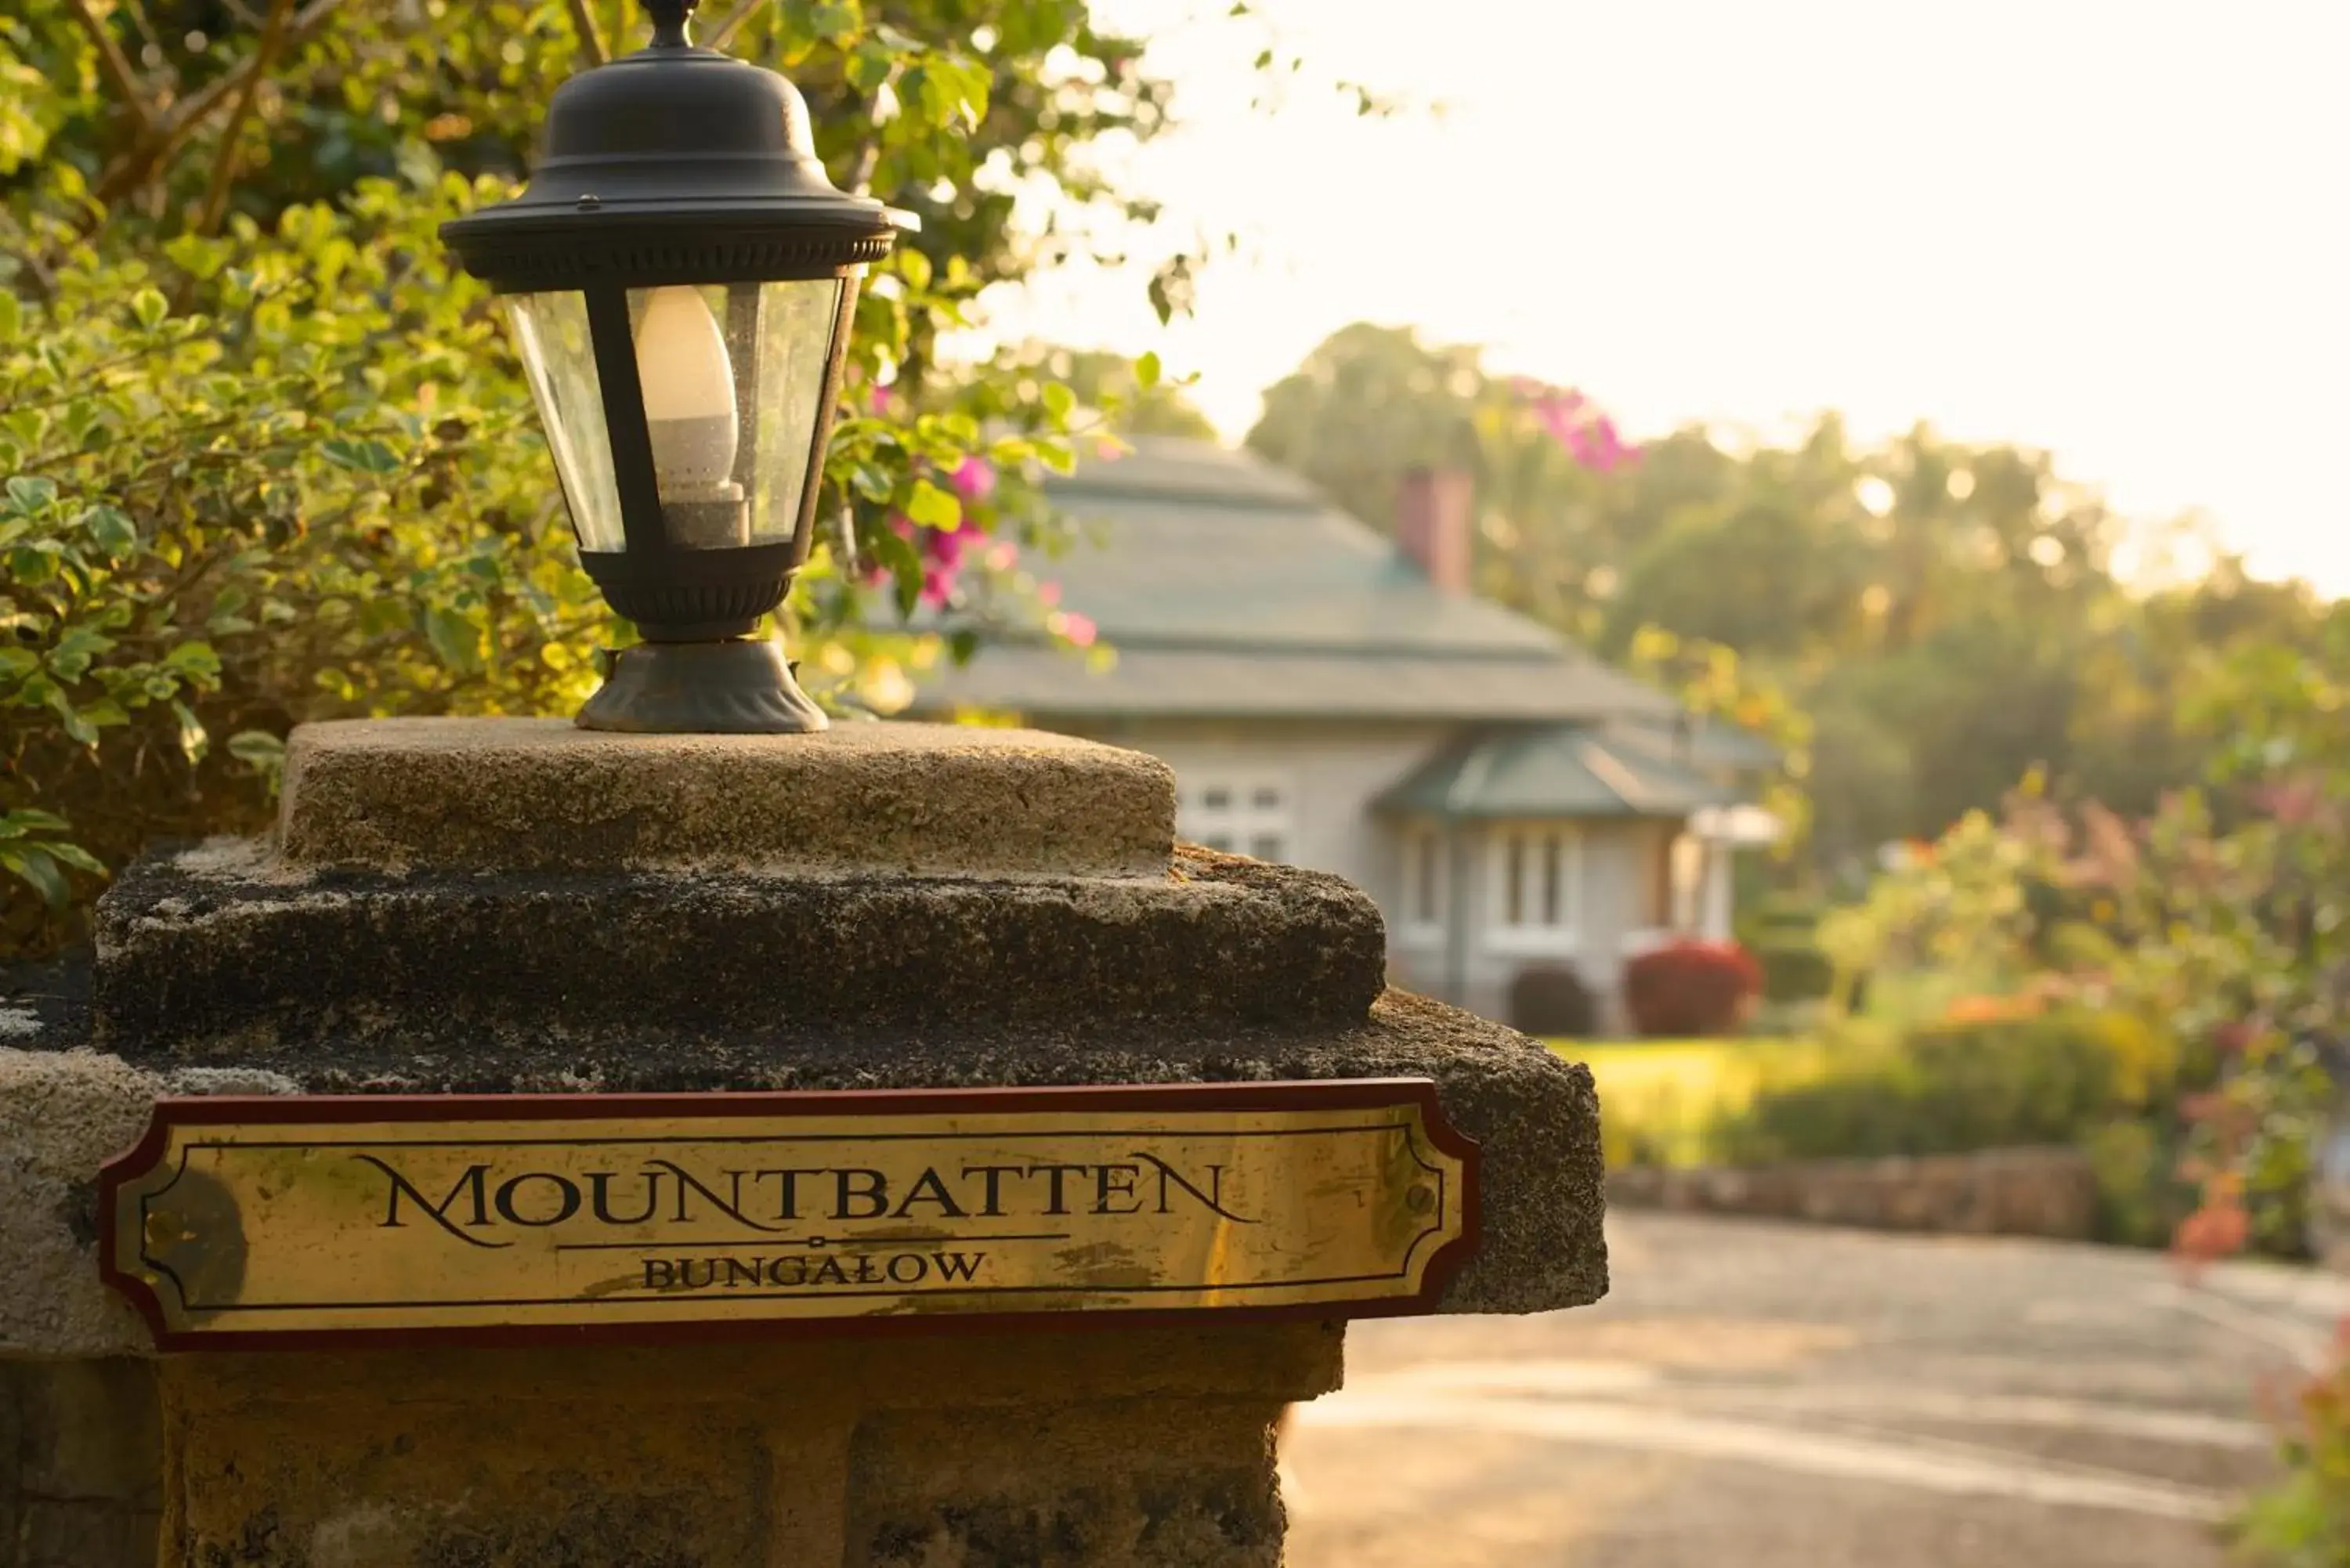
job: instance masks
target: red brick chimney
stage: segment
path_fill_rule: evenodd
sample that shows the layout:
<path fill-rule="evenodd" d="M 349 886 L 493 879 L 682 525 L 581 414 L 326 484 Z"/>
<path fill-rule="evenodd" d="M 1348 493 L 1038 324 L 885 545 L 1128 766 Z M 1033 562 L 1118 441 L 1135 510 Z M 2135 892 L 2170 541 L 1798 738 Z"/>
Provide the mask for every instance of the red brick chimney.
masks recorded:
<path fill-rule="evenodd" d="M 1416 467 L 1407 472 L 1400 483 L 1398 507 L 1399 545 L 1440 591 L 1449 595 L 1465 595 L 1471 591 L 1473 536 L 1473 483 L 1471 474 L 1460 470 Z"/>

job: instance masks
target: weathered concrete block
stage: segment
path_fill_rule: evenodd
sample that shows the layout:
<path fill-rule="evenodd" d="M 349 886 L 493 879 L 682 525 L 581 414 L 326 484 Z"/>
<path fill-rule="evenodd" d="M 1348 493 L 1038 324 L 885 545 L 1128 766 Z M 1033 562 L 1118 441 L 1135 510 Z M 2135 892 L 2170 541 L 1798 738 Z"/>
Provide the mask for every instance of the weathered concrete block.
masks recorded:
<path fill-rule="evenodd" d="M 152 1568 L 160 1518 L 161 1444 L 155 1369 L 151 1363 L 125 1359 L 97 1361 L 0 1361 L 0 1563 L 9 1568 Z"/>
<path fill-rule="evenodd" d="M 531 1045 L 800 1028 L 908 1025 L 979 1029 L 1021 1021 L 1319 1023 L 1359 1019 L 1384 986 L 1385 931 L 1376 906 L 1342 879 L 1196 851 L 1159 876 L 994 881 L 906 876 L 825 878 L 709 873 L 325 878 L 296 887 L 214 850 L 143 862 L 126 872 L 99 909 L 98 1038 L 113 1048 L 217 1056 L 224 1050 L 267 1055 L 331 1043 L 339 1049 L 380 1038 L 480 1055 Z"/>
<path fill-rule="evenodd" d="M 849 1457 L 845 1568 L 1279 1568 L 1284 1521 L 1274 1470 L 1270 1432 L 1279 1404 L 1261 1397 L 1225 1402 L 1139 1400 L 1040 1410 L 1003 1428 L 993 1441 L 974 1442 L 969 1421 L 952 1411 L 905 1411 L 859 1424 Z"/>
<path fill-rule="evenodd" d="M 327 722 L 299 727 L 291 739 L 279 823 L 279 854 L 288 867 L 394 872 L 611 870 L 687 867 L 797 873 L 915 872 L 931 876 L 1147 876 L 1165 871 L 1173 843 L 1174 781 L 1165 763 L 1144 754 L 1038 732 L 907 723 L 845 724 L 816 735 L 623 735 L 581 731 L 567 721 L 411 719 Z"/>
<path fill-rule="evenodd" d="M 134 1141 L 158 1094 L 346 1092 L 350 1093 L 651 1092 L 730 1088 L 836 1088 L 1220 1082 L 1422 1076 L 1433 1079 L 1449 1121 L 1480 1145 L 1484 1210 L 1478 1251 L 1445 1290 L 1443 1312 L 1524 1313 L 1586 1304 L 1605 1295 L 1607 1278 L 1597 1099 L 1590 1075 L 1513 1031 L 1430 1000 L 1391 992 L 1359 1022 L 1315 1029 L 1073 1025 L 983 1030 L 780 1031 L 682 1045 L 673 1037 L 566 1046 L 559 1039 L 513 1050 L 406 1049 L 390 1043 L 264 1055 L 256 1066 L 142 1068 L 86 1051 L 0 1052 L 0 1121 L 19 1156 L 0 1165 L 0 1235 L 40 1292 L 0 1292 L 0 1354 L 98 1355 L 150 1354 L 145 1326 L 98 1282 L 93 1178 L 99 1165 Z"/>
<path fill-rule="evenodd" d="M 101 1356 L 151 1354 L 144 1326 L 123 1301 L 102 1284 L 98 1273 L 97 1174 L 100 1165 L 135 1142 L 160 1096 L 225 1093 L 288 1093 L 296 1086 L 285 1076 L 263 1072 L 181 1067 L 155 1074 L 86 1048 L 0 1051 L 0 1247 L 12 1262 L 6 1289 L 0 1289 L 0 1356 Z"/>
<path fill-rule="evenodd" d="M 1608 1178 L 1609 1197 L 1628 1206 L 1766 1216 L 1860 1228 L 1960 1234 L 2021 1235 L 2085 1241 L 2095 1232 L 2099 1199 L 2095 1171 L 2086 1153 L 2071 1147 L 2024 1147 L 1943 1156 L 1805 1161 L 1748 1168 L 1627 1169 Z"/>
<path fill-rule="evenodd" d="M 165 1490 L 192 1560 L 274 1568 L 738 1568 L 839 1562 L 847 1568 L 1016 1564 L 1076 1568 L 1190 1568 L 1278 1563 L 1281 1523 L 1268 1430 L 1281 1406 L 1336 1386 L 1340 1337 L 1336 1324 L 986 1336 L 898 1343 L 812 1341 L 752 1349 L 180 1357 L 163 1366 L 172 1466 Z"/>
<path fill-rule="evenodd" d="M 103 1286 L 97 1271 L 97 1172 L 103 1163 L 135 1142 L 163 1085 L 156 1076 L 90 1051 L 39 1052 L 0 1050 L 0 1249 L 10 1261 L 8 1288 L 0 1291 L 0 1355 L 105 1355 L 135 1347 L 143 1329 L 126 1303 Z"/>

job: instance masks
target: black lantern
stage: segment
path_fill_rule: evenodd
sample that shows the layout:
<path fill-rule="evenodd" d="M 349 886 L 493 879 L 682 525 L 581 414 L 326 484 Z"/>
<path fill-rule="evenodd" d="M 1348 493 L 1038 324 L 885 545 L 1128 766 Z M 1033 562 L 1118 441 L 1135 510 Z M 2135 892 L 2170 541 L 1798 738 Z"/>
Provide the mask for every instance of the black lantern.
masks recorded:
<path fill-rule="evenodd" d="M 824 462 L 860 278 L 911 220 L 835 188 L 816 154 L 805 99 L 783 76 L 690 44 L 686 23 L 698 0 L 646 0 L 656 30 L 650 47 L 567 80 L 551 103 L 540 161 L 524 194 L 443 226 L 442 234 L 468 271 L 502 295 L 554 455 L 584 566 L 615 610 L 638 627 L 644 643 L 619 654 L 577 722 L 586 728 L 645 732 L 793 732 L 824 729 L 825 714 L 800 691 L 776 644 L 751 638 L 807 558 Z"/>

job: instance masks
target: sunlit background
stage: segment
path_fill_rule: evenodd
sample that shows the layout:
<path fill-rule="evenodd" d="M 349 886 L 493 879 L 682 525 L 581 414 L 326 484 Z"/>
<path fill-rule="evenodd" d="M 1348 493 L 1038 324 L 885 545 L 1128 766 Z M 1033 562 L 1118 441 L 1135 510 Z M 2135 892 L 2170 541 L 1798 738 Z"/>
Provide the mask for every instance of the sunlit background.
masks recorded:
<path fill-rule="evenodd" d="M 2336 0 L 2263 0 L 2230 7 L 2122 0 L 1656 0 L 1605 5 L 1581 0 L 1255 0 L 1261 29 L 1225 26 L 1227 7 L 1175 0 L 1114 0 L 1102 20 L 1154 37 L 1149 66 L 1180 83 L 1180 130 L 1130 154 L 1129 183 L 1166 201 L 1159 250 L 1142 239 L 1128 269 L 1048 275 L 998 306 L 1005 335 L 1159 352 L 1233 439 L 1254 421 L 1258 395 L 1335 327 L 1357 320 L 1417 324 L 1432 340 L 1486 344 L 1494 366 L 1587 389 L 1642 437 L 1697 420 L 1770 436 L 1833 407 L 1866 441 L 1926 421 L 1953 439 L 2037 445 L 2134 518 L 2201 513 L 2262 576 L 2305 575 L 2328 592 L 2350 592 L 2350 517 L 2336 452 L 2350 415 L 2350 227 L 2341 168 L 2350 142 L 2350 6 Z M 1162 333 L 1142 296 L 1149 259 L 1197 233 L 1242 242 L 1201 278 L 1197 314 Z M 1307 67 L 1268 109 L 1253 49 L 1264 35 Z M 1405 99 L 1403 113 L 1364 121 L 1339 81 Z"/>

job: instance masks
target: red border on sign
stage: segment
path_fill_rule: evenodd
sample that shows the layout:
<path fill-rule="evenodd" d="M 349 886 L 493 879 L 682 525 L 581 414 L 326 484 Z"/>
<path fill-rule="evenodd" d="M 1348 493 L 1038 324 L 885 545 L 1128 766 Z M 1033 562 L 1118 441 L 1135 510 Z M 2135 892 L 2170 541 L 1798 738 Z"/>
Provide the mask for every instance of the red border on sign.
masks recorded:
<path fill-rule="evenodd" d="M 103 1166 L 99 1180 L 100 1274 L 145 1320 L 160 1351 L 715 1344 L 910 1334 L 1058 1332 L 1228 1323 L 1326 1320 L 1430 1314 L 1474 1251 L 1481 1227 L 1480 1147 L 1446 1120 L 1433 1081 L 1422 1077 L 1255 1083 L 598 1095 L 285 1096 L 161 1097 L 140 1142 Z M 174 1128 L 205 1126 L 619 1119 L 633 1117 L 829 1116 L 1103 1109 L 1219 1111 L 1364 1108 L 1417 1105 L 1431 1144 L 1461 1161 L 1462 1234 L 1436 1251 L 1415 1295 L 1279 1305 L 1030 1313 L 979 1312 L 827 1319 L 267 1331 L 175 1332 L 167 1326 L 161 1300 L 145 1281 L 117 1267 L 119 1197 L 121 1188 L 161 1160 Z"/>

